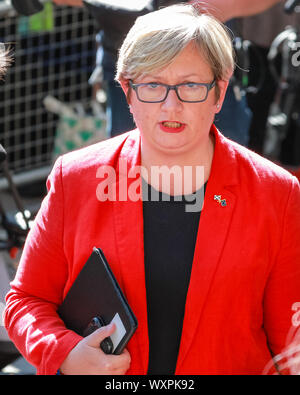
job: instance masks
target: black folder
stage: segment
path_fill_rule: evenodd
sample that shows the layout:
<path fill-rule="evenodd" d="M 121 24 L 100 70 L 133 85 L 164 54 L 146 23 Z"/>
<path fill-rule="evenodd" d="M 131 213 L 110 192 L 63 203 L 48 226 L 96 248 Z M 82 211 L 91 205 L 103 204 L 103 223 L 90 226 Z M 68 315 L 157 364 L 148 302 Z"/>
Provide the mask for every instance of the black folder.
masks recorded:
<path fill-rule="evenodd" d="M 109 324 L 112 320 L 116 323 L 117 331 L 110 336 L 113 343 L 113 354 L 120 354 L 123 350 L 137 328 L 137 320 L 111 270 L 101 249 L 94 247 L 92 253 L 77 277 L 59 308 L 57 312 L 64 322 L 67 328 L 83 336 L 93 317 L 101 317 L 105 324 Z"/>

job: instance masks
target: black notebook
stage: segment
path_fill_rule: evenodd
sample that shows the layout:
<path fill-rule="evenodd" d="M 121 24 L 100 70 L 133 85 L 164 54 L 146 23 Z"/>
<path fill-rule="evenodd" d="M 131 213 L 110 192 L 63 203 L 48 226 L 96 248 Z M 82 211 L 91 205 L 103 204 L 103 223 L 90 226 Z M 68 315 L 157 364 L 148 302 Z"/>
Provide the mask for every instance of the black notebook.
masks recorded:
<path fill-rule="evenodd" d="M 110 337 L 112 344 L 112 353 L 117 355 L 121 353 L 137 328 L 137 321 L 125 297 L 112 272 L 101 249 L 94 247 L 91 255 L 78 275 L 58 310 L 58 313 L 64 322 L 67 328 L 74 331 L 84 337 L 87 333 L 87 329 L 93 326 L 91 323 L 95 317 L 99 317 L 103 324 L 108 325 L 113 321 L 116 325 L 116 330 Z"/>

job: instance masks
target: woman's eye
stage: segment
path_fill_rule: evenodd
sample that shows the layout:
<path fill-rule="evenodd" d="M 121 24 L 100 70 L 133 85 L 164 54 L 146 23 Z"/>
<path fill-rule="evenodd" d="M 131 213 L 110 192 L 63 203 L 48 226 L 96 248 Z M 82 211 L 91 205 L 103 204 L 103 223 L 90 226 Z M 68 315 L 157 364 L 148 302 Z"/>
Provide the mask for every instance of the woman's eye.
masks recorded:
<path fill-rule="evenodd" d="M 153 89 L 157 88 L 158 86 L 159 88 L 159 84 L 157 83 L 149 83 L 148 86 Z"/>
<path fill-rule="evenodd" d="M 188 88 L 196 88 L 199 86 L 195 83 L 194 83 L 190 82 L 192 83 L 187 83 L 184 85 Z"/>

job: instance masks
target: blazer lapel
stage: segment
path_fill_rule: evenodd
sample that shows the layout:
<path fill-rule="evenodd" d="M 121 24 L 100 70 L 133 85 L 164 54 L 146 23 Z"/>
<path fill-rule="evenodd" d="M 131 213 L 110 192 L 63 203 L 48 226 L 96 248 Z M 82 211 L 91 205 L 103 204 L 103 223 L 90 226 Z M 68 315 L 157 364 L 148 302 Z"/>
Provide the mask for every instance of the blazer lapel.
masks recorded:
<path fill-rule="evenodd" d="M 135 169 L 137 169 L 141 162 L 140 155 L 140 138 L 139 133 L 135 130 L 125 142 L 120 154 L 116 170 L 117 172 L 116 190 L 121 191 L 114 204 L 114 218 L 116 233 L 116 240 L 120 265 L 120 269 L 122 280 L 122 287 L 138 321 L 138 328 L 132 340 L 133 343 L 138 342 L 138 347 L 134 348 L 140 350 L 140 355 L 141 365 L 145 374 L 147 370 L 149 346 L 148 338 L 147 315 L 146 292 L 144 264 L 143 216 L 143 208 L 141 198 L 133 202 L 135 192 L 140 181 L 140 177 L 133 178 Z M 133 194 L 128 199 L 125 195 L 132 187 Z"/>
<path fill-rule="evenodd" d="M 216 140 L 215 149 L 211 173 L 207 185 L 203 209 L 201 214 L 194 256 L 193 265 L 186 303 L 184 323 L 182 331 L 181 344 L 178 359 L 177 370 L 179 370 L 190 347 L 192 347 L 194 337 L 197 335 L 197 328 L 213 278 L 218 266 L 234 212 L 237 197 L 230 187 L 238 182 L 238 176 L 234 158 L 228 150 L 224 137 L 218 134 L 217 130 L 213 127 L 212 131 L 215 135 Z"/>

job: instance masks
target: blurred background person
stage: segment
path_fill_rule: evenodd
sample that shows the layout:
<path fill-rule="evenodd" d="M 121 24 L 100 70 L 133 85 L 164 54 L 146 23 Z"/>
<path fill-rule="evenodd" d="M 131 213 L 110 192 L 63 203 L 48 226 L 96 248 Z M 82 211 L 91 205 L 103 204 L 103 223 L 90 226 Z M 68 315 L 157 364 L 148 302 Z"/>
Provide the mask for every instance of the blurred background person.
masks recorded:
<path fill-rule="evenodd" d="M 271 70 L 268 55 L 271 45 L 276 36 L 282 32 L 287 25 L 300 26 L 300 15 L 295 12 L 289 15 L 284 12 L 284 7 L 285 1 L 281 1 L 259 14 L 240 19 L 240 26 L 242 37 L 254 44 L 254 48 L 250 50 L 250 74 L 249 72 L 250 84 L 256 85 L 263 73 L 262 85 L 260 90 L 256 93 L 247 93 L 247 99 L 248 105 L 252 112 L 252 118 L 249 131 L 249 147 L 259 153 L 263 155 L 266 136 L 267 121 L 270 111 L 270 106 L 274 99 L 278 86 L 279 81 L 274 76 Z M 278 74 L 280 75 L 282 58 L 279 56 L 275 61 Z"/>

